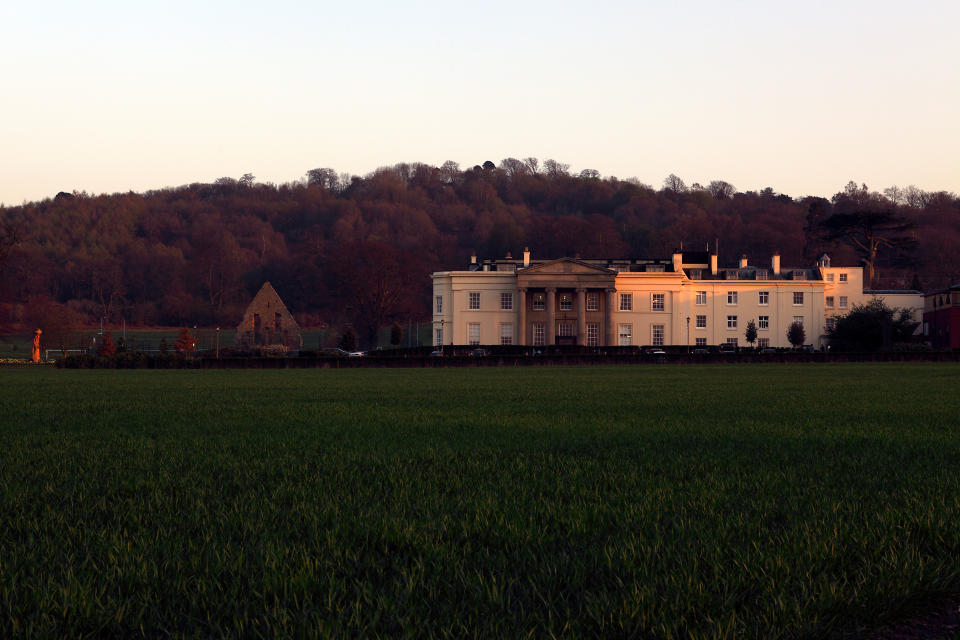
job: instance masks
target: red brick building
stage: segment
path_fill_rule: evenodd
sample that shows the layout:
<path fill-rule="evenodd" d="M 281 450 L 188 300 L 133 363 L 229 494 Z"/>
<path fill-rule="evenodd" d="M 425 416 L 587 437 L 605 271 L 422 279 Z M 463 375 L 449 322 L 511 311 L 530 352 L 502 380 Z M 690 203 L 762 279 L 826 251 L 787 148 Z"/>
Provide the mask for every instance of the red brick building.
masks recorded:
<path fill-rule="evenodd" d="M 947 289 L 926 294 L 924 298 L 924 306 L 923 321 L 924 333 L 929 339 L 934 349 L 960 349 L 960 283 Z"/>

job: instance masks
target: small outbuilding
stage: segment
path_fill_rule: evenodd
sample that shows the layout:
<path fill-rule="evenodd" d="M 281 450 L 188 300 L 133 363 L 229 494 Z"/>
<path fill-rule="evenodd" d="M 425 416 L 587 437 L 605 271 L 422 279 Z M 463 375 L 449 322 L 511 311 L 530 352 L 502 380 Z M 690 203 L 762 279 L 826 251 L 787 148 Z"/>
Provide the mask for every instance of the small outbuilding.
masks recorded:
<path fill-rule="evenodd" d="M 250 351 L 267 347 L 277 347 L 281 345 L 290 353 L 298 353 L 302 346 L 302 334 L 298 324 L 270 283 L 266 281 L 248 306 L 238 327 L 235 338 L 235 344 L 238 348 Z"/>

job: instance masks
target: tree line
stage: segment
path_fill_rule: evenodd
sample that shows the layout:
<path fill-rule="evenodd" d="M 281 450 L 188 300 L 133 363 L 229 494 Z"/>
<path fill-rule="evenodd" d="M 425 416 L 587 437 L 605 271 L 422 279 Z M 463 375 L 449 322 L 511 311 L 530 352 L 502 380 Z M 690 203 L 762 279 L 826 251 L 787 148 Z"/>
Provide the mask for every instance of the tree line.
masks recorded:
<path fill-rule="evenodd" d="M 896 187 L 877 192 L 851 182 L 831 198 L 806 196 L 798 199 L 769 189 L 741 192 L 723 180 L 689 185 L 673 174 L 657 187 L 588 170 L 575 173 L 558 161 L 509 158 L 464 169 L 451 161 L 439 166 L 404 162 L 363 176 L 349 176 L 328 168 L 311 169 L 302 180 L 280 185 L 258 182 L 252 174 L 139 193 L 97 194 L 61 192 L 52 198 L 0 209 L 0 320 L 7 328 L 59 323 L 87 324 L 125 322 L 132 326 L 236 325 L 246 304 L 265 280 L 269 280 L 304 326 L 352 325 L 365 341 L 390 322 L 429 319 L 430 272 L 464 267 L 474 252 L 481 257 L 503 257 L 529 246 L 535 257 L 658 257 L 682 246 L 692 251 L 719 246 L 720 263 L 732 263 L 744 252 L 755 262 L 765 261 L 778 249 L 786 266 L 812 264 L 820 253 L 829 252 L 835 264 L 864 265 L 875 287 L 939 287 L 960 281 L 960 200 L 955 194 Z"/>

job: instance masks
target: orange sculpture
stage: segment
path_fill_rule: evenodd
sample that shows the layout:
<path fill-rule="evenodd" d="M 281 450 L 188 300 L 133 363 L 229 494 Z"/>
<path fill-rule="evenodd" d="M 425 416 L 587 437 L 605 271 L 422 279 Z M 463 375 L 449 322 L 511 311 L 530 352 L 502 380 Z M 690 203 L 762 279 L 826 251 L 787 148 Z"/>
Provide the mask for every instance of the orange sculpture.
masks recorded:
<path fill-rule="evenodd" d="M 33 363 L 39 363 L 40 359 L 40 335 L 42 334 L 42 330 L 38 328 L 35 330 L 33 342 L 31 359 Z"/>

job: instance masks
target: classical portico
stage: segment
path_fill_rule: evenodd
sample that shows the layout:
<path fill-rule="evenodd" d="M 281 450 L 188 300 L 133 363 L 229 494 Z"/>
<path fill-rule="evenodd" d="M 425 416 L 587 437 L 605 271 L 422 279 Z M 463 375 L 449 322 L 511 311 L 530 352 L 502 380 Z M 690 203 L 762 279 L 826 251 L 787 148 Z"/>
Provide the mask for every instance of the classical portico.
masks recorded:
<path fill-rule="evenodd" d="M 574 259 L 564 258 L 516 270 L 519 294 L 518 323 L 518 343 L 524 345 L 616 345 L 613 323 L 616 272 Z"/>

